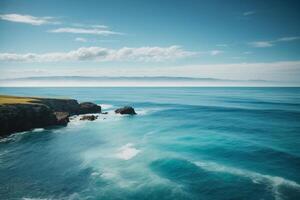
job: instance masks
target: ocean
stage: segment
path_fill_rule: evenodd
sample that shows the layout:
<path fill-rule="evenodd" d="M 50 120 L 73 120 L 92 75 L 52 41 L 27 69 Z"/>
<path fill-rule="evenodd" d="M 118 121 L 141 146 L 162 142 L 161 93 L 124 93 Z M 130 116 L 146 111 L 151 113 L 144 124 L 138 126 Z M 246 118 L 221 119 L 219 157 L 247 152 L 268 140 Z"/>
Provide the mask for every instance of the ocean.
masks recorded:
<path fill-rule="evenodd" d="M 108 115 L 100 115 L 96 121 L 81 121 L 76 117 L 65 127 L 54 127 L 18 133 L 0 140 L 0 199 L 66 199 L 136 200 L 143 199 L 172 200 L 241 200 L 300 200 L 300 88 L 248 88 L 244 87 L 158 88 L 130 88 L 0 88 L 0 94 L 29 96 L 74 98 L 81 102 L 90 101 L 101 105 L 103 111 L 107 111 Z M 138 116 L 121 116 L 113 113 L 114 109 L 126 105 L 134 106 Z"/>

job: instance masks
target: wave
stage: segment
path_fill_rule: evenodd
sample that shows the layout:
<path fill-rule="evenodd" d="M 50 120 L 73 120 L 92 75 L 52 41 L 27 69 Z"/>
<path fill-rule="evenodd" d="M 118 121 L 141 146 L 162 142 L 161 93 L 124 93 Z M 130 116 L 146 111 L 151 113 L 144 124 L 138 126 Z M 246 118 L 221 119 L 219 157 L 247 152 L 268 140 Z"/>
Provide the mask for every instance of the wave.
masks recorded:
<path fill-rule="evenodd" d="M 44 128 L 36 128 L 31 131 L 33 132 L 41 132 L 45 130 Z"/>
<path fill-rule="evenodd" d="M 21 137 L 21 136 L 30 132 L 32 131 L 22 131 L 24 132 L 20 132 L 14 133 L 5 137 L 1 138 L 0 139 L 0 143 L 3 143 L 15 141 Z M 33 131 L 36 130 L 35 128 Z M 40 130 L 36 131 L 37 132 Z"/>
<path fill-rule="evenodd" d="M 216 106 L 216 105 L 198 104 L 194 104 L 172 103 L 164 103 L 146 102 L 145 102 L 137 104 L 140 106 L 147 106 L 155 107 L 159 108 L 163 110 L 171 110 L 169 109 L 176 111 L 180 110 L 199 111 L 203 111 L 224 112 L 245 112 L 249 113 L 268 114 L 291 114 L 299 117 L 300 115 L 300 111 L 298 110 L 289 110 L 282 108 L 283 109 L 277 107 L 267 108 L 263 108 L 243 107 L 232 105 L 220 105 Z M 297 104 L 293 104 L 289 103 L 289 105 L 295 105 Z M 226 102 L 228 101 L 223 101 Z M 281 103 L 284 104 L 286 103 Z"/>
<path fill-rule="evenodd" d="M 167 110 L 176 111 L 188 111 L 188 113 L 198 112 L 201 111 L 229 113 L 240 113 L 270 115 L 274 115 L 279 117 L 282 116 L 287 116 L 291 118 L 296 118 L 300 117 L 300 111 L 296 109 L 297 110 L 292 110 L 288 109 L 275 107 L 265 108 L 261 108 L 243 107 L 231 105 L 224 105 L 220 106 L 192 104 L 174 103 L 169 103 L 147 102 L 133 102 L 137 106 L 135 109 L 138 114 L 142 115 L 146 115 L 150 114 L 154 112 Z M 255 103 L 268 104 L 273 104 L 277 107 L 279 104 L 291 106 L 297 106 L 297 103 L 287 103 L 265 102 L 256 102 Z M 109 111 L 116 106 L 111 104 L 98 104 L 102 106 L 103 110 Z M 119 105 L 124 105 L 129 103 L 127 102 L 119 101 L 113 102 Z M 230 102 L 234 103 L 234 101 L 239 102 L 238 100 L 224 100 L 224 102 Z M 245 101 L 241 101 L 241 103 L 245 103 Z M 249 101 L 249 103 L 254 103 L 254 102 Z"/>
<path fill-rule="evenodd" d="M 27 131 L 17 132 L 2 138 L 0 138 L 0 143 L 4 142 L 8 142 L 13 141 L 18 138 L 18 137 L 28 133 L 33 133 L 45 131 L 45 129 L 43 128 L 37 128 L 33 129 L 29 131 Z"/>
<path fill-rule="evenodd" d="M 114 107 L 114 105 L 108 104 L 99 104 L 97 105 L 101 106 L 102 110 L 106 110 L 110 109 Z"/>
<path fill-rule="evenodd" d="M 24 197 L 24 198 L 21 199 L 24 200 L 50 200 L 52 199 L 44 198 L 28 198 Z"/>
<path fill-rule="evenodd" d="M 128 143 L 120 148 L 119 149 L 117 154 L 116 155 L 117 158 L 125 160 L 129 160 L 136 156 L 136 155 L 141 151 L 133 147 L 134 145 L 132 143 Z"/>
<path fill-rule="evenodd" d="M 98 119 L 94 121 L 92 122 L 94 122 L 113 121 L 122 119 L 124 117 L 128 117 L 128 115 L 123 115 L 115 113 L 115 111 L 113 110 L 108 110 L 111 108 L 115 107 L 115 106 L 108 104 L 100 104 L 103 105 L 108 105 L 103 109 L 108 109 L 104 111 L 108 113 L 106 114 L 96 113 L 92 114 L 98 116 Z M 70 118 L 70 122 L 72 122 L 68 125 L 75 126 L 81 126 L 90 121 L 82 120 L 80 120 L 81 117 L 87 115 L 92 115 L 90 114 L 80 114 L 82 115 L 71 116 Z M 157 111 L 166 110 L 163 108 L 136 108 L 135 110 L 138 115 L 147 115 Z M 39 131 L 38 129 L 37 131 Z"/>
<path fill-rule="evenodd" d="M 282 102 L 275 102 L 267 101 L 251 100 L 246 100 L 248 99 L 242 100 L 236 100 L 232 99 L 234 100 L 222 100 L 225 102 L 232 103 L 243 104 L 247 104 L 264 105 L 272 105 L 279 106 L 277 105 L 288 106 L 300 106 L 300 104 L 298 103 Z"/>
<path fill-rule="evenodd" d="M 160 107 L 157 107 L 153 108 L 139 108 L 135 109 L 137 114 L 140 115 L 146 115 L 151 114 L 155 112 L 166 110 L 166 108 L 160 108 L 162 107 L 158 108 Z"/>
<path fill-rule="evenodd" d="M 75 192 L 75 193 L 72 194 L 68 196 L 62 197 L 60 197 L 59 200 L 67 200 L 82 199 L 88 199 L 86 198 L 82 198 L 79 194 Z M 58 199 L 57 197 L 41 198 L 37 197 L 39 198 L 28 197 L 24 197 L 20 199 L 23 200 L 56 200 Z"/>
<path fill-rule="evenodd" d="M 195 164 L 202 169 L 208 171 L 224 173 L 232 174 L 233 175 L 240 176 L 251 179 L 253 183 L 259 183 L 266 184 L 270 186 L 276 200 L 279 200 L 284 199 L 282 193 L 281 195 L 280 190 L 279 190 L 281 186 L 286 186 L 300 191 L 300 185 L 294 181 L 286 179 L 281 177 L 262 174 L 255 172 L 238 168 L 222 165 L 214 162 L 202 161 L 197 161 L 193 163 Z"/>

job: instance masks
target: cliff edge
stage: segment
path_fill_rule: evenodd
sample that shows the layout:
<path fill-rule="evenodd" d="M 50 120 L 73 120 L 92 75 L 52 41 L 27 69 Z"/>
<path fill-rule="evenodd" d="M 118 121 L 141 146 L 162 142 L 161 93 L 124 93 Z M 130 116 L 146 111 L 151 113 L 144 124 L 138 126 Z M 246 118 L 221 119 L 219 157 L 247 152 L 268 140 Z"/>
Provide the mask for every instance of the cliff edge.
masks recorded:
<path fill-rule="evenodd" d="M 69 121 L 69 116 L 78 114 L 97 113 L 101 113 L 101 107 L 93 103 L 89 102 L 79 103 L 74 99 L 62 99 L 46 98 L 24 97 L 20 97 L 0 95 L 0 136 L 5 136 L 17 132 L 30 130 L 34 128 L 42 128 L 50 126 L 57 126 L 66 125 Z"/>

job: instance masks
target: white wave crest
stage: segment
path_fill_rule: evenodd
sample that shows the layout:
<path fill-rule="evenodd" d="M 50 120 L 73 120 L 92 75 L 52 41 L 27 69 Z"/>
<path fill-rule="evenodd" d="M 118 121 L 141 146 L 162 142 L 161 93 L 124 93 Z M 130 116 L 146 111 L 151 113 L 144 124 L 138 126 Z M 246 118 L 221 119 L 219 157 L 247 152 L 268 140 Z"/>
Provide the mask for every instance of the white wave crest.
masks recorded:
<path fill-rule="evenodd" d="M 135 148 L 134 148 L 132 143 L 129 143 L 125 145 L 120 148 L 119 149 L 117 155 L 116 153 L 116 157 L 124 160 L 128 160 L 131 159 L 137 155 L 140 151 L 141 150 L 139 150 Z"/>
<path fill-rule="evenodd" d="M 81 126 L 85 124 L 91 122 L 95 122 L 93 121 L 83 120 L 79 120 L 84 116 L 86 116 L 91 115 L 91 114 L 79 114 L 81 115 L 76 115 L 71 117 L 70 120 L 71 123 L 68 124 L 68 126 Z M 96 119 L 101 119 L 101 114 L 99 114 L 93 113 L 92 115 L 97 116 L 98 118 Z"/>
<path fill-rule="evenodd" d="M 7 142 L 16 141 L 21 138 L 21 136 L 30 132 L 31 131 L 22 131 L 24 132 L 20 132 L 14 133 L 10 135 L 3 138 L 0 138 L 0 143 L 4 142 L 3 143 Z"/>
<path fill-rule="evenodd" d="M 273 193 L 276 200 L 280 200 L 284 198 L 283 197 L 282 195 L 279 191 L 279 187 L 283 185 L 294 188 L 295 189 L 300 190 L 300 185 L 294 181 L 290 180 L 280 177 L 276 176 L 266 175 L 251 171 L 232 167 L 226 166 L 213 162 L 202 161 L 198 161 L 193 163 L 197 164 L 196 165 L 205 170 L 208 171 L 227 173 L 234 175 L 245 177 L 250 179 L 255 183 L 262 183 L 267 184 L 272 187 L 271 188 Z"/>
<path fill-rule="evenodd" d="M 101 108 L 101 109 L 106 110 L 110 109 L 114 107 L 114 105 L 108 104 L 97 104 L 102 107 Z"/>
<path fill-rule="evenodd" d="M 102 173 L 101 176 L 102 178 L 107 179 L 113 179 L 117 177 L 117 174 L 110 171 L 106 171 Z"/>
<path fill-rule="evenodd" d="M 35 129 L 31 131 L 33 132 L 41 132 L 45 130 L 44 128 L 35 128 Z"/>
<path fill-rule="evenodd" d="M 167 108 L 154 107 L 156 108 L 139 108 L 135 109 L 136 113 L 139 115 L 145 115 L 153 113 L 159 111 L 165 110 Z"/>

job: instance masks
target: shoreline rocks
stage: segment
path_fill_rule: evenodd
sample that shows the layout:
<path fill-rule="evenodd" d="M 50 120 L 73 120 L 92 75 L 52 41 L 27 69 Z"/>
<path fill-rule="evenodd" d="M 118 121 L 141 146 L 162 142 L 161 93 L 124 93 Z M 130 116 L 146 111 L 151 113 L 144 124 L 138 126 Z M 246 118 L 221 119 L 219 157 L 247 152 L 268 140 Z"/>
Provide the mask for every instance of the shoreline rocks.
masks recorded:
<path fill-rule="evenodd" d="M 49 126 L 65 126 L 69 123 L 71 118 L 75 115 L 96 113 L 103 114 L 108 114 L 108 112 L 101 112 L 101 106 L 98 105 L 91 102 L 86 102 L 78 103 L 78 101 L 74 99 L 60 99 L 21 97 L 8 96 L 0 95 L 0 137 L 4 137 L 13 133 L 31 130 L 35 128 L 45 128 Z M 133 108 L 129 106 L 126 106 L 115 110 L 115 113 L 123 115 L 124 114 L 133 115 L 137 114 Z M 99 117 L 96 115 L 85 115 L 80 118 L 80 120 L 87 120 L 92 121 L 97 119 Z"/>
<path fill-rule="evenodd" d="M 134 109 L 135 108 L 128 106 L 124 106 L 126 107 L 119 108 L 115 110 L 115 113 L 121 114 L 121 115 L 125 114 L 132 115 L 136 115 L 137 114 Z"/>
<path fill-rule="evenodd" d="M 26 98 L 27 97 L 0 96 L 5 103 L 0 104 L 0 137 L 6 136 L 13 133 L 31 130 L 35 128 L 44 128 L 50 126 L 65 126 L 70 122 L 69 117 L 73 115 L 93 113 L 101 113 L 101 107 L 96 104 L 89 102 L 84 102 L 79 104 L 76 99 L 61 99 L 39 98 L 29 98 L 33 100 L 28 102 L 24 103 L 20 101 L 20 103 L 16 103 L 5 102 L 5 98 L 8 99 L 12 99 L 18 101 Z"/>
<path fill-rule="evenodd" d="M 70 114 L 68 115 L 74 115 L 79 114 L 80 110 L 80 107 L 78 102 L 74 99 L 59 99 L 41 98 L 36 98 L 36 101 L 32 101 L 32 103 L 41 104 L 48 106 L 51 109 L 55 112 L 66 112 Z"/>
<path fill-rule="evenodd" d="M 90 102 L 82 102 L 84 103 L 80 103 L 79 106 L 79 114 L 95 113 L 101 113 L 101 106 L 98 105 Z"/>
<path fill-rule="evenodd" d="M 49 126 L 57 125 L 63 123 L 65 121 L 58 120 L 52 109 L 45 105 L 41 104 L 12 104 L 8 105 L 0 105 L 0 136 L 8 135 L 12 133 L 30 130 L 34 128 L 43 128 Z"/>
<path fill-rule="evenodd" d="M 97 119 L 99 117 L 95 115 L 84 115 L 86 116 L 82 116 L 80 119 L 80 120 L 84 120 L 93 121 Z"/>

